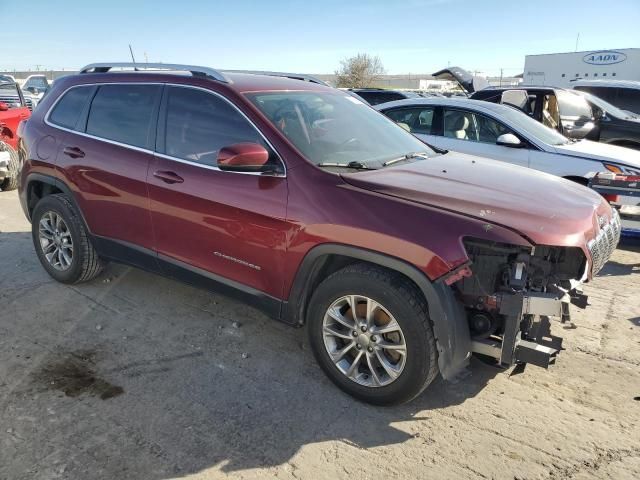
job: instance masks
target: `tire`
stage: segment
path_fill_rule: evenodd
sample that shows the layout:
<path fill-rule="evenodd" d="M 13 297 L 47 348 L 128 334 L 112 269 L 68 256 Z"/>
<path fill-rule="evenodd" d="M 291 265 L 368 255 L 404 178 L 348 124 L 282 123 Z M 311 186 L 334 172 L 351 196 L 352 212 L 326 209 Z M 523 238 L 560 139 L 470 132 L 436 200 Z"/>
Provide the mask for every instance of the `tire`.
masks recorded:
<path fill-rule="evenodd" d="M 330 379 L 345 392 L 362 401 L 377 405 L 391 405 L 404 403 L 416 398 L 434 379 L 438 373 L 436 344 L 424 297 L 414 284 L 400 274 L 368 264 L 352 264 L 332 274 L 321 283 L 313 294 L 308 310 L 306 326 L 309 342 L 317 362 Z M 350 377 L 345 371 L 350 360 L 354 363 L 359 351 L 354 349 L 364 336 L 355 330 L 350 332 L 354 336 L 358 333 L 355 347 L 351 348 L 340 363 L 333 362 L 349 344 L 350 340 L 342 337 L 349 329 L 339 321 L 330 324 L 336 317 L 327 313 L 331 306 L 333 312 L 344 312 L 343 320 L 354 320 L 350 314 L 352 302 L 356 304 L 357 318 L 365 317 L 370 300 L 380 306 L 373 314 L 375 321 L 369 330 L 370 338 L 362 340 L 360 351 L 365 358 Z M 376 361 L 376 356 L 384 352 L 394 353 L 398 359 L 393 373 L 401 366 L 401 373 L 394 379 L 385 373 L 390 371 L 382 367 L 382 361 Z M 402 332 L 375 336 L 375 332 L 388 327 L 394 318 Z M 389 343 L 405 346 L 404 366 L 398 352 L 380 348 L 383 343 L 388 347 Z M 347 301 L 343 307 L 338 308 L 344 296 L 356 295 L 355 300 Z M 383 320 L 381 326 L 375 325 L 380 316 Z M 340 337 L 333 337 L 335 330 L 340 330 Z M 395 342 L 389 341 L 389 335 L 395 335 Z M 384 377 L 390 383 L 383 384 Z M 378 373 L 373 375 L 371 367 Z M 330 351 L 335 355 L 333 360 Z"/>
<path fill-rule="evenodd" d="M 10 157 L 8 168 L 9 172 L 9 177 L 4 178 L 0 183 L 0 189 L 3 191 L 15 190 L 18 186 L 18 174 L 20 165 L 18 153 L 9 145 L 3 142 L 0 142 L 0 151 L 9 151 Z"/>
<path fill-rule="evenodd" d="M 103 263 L 91 243 L 85 225 L 76 208 L 67 195 L 63 194 L 56 194 L 43 197 L 37 204 L 32 215 L 32 237 L 38 258 L 49 275 L 59 282 L 69 284 L 79 283 L 91 280 L 97 276 L 103 268 Z M 70 239 L 72 248 L 67 248 L 67 254 L 71 249 L 70 262 L 66 265 L 54 265 L 47 257 L 44 250 L 43 242 L 49 245 L 48 240 L 41 238 L 42 223 L 52 225 L 51 218 L 61 217 L 64 227 L 59 229 L 66 238 L 67 245 Z"/>

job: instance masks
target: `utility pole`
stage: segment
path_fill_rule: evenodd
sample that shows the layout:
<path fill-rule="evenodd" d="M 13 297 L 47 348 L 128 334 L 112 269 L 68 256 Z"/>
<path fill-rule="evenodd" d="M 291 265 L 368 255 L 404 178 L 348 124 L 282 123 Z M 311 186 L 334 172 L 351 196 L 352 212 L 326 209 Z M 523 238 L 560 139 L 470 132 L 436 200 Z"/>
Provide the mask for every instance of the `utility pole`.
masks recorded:
<path fill-rule="evenodd" d="M 129 48 L 132 60 L 134 64 L 136 63 L 133 52 L 131 44 L 129 44 Z"/>
<path fill-rule="evenodd" d="M 500 81 L 499 85 L 500 87 L 502 86 L 503 76 L 503 68 L 501 68 L 500 71 Z"/>
<path fill-rule="evenodd" d="M 580 33 L 578 32 L 575 45 L 575 50 L 577 53 L 578 49 L 578 45 L 579 41 Z"/>

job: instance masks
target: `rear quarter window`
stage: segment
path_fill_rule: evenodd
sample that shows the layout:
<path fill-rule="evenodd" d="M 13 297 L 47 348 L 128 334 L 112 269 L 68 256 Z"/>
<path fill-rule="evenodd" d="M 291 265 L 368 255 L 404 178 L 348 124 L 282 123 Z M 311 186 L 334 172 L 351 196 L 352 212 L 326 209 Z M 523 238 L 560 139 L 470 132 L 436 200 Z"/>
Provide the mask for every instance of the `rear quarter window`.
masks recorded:
<path fill-rule="evenodd" d="M 82 112 L 94 89 L 91 85 L 86 87 L 75 87 L 66 92 L 56 104 L 49 117 L 49 122 L 55 125 L 70 129 L 76 129 Z"/>

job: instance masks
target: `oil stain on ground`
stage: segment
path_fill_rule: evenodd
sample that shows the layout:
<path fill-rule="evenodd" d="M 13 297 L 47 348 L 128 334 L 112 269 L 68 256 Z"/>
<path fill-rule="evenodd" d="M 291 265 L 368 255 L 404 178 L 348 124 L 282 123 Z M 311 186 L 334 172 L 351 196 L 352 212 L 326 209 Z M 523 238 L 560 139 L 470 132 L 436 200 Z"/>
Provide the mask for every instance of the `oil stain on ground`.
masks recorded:
<path fill-rule="evenodd" d="M 70 397 L 76 397 L 85 394 L 96 396 L 103 400 L 115 397 L 123 393 L 123 388 L 112 384 L 97 375 L 95 365 L 95 352 L 88 350 L 66 352 L 53 354 L 38 370 L 32 373 L 33 379 L 47 389 L 60 391 Z"/>

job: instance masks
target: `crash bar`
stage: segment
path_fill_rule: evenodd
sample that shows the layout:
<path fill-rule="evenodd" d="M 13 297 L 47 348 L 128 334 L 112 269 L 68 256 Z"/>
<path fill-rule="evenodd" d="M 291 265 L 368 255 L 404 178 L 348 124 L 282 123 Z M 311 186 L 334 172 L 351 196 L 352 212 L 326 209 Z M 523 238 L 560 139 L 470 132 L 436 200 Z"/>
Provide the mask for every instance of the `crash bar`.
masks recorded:
<path fill-rule="evenodd" d="M 328 84 L 322 80 L 314 76 L 305 74 L 291 73 L 264 71 L 242 70 L 226 70 L 223 72 L 232 73 L 241 73 L 257 75 L 262 75 L 271 76 L 282 77 L 314 83 L 320 84 L 321 85 L 328 86 Z"/>
<path fill-rule="evenodd" d="M 145 63 L 118 62 L 114 63 L 95 63 L 87 65 L 80 70 L 80 74 L 91 73 L 105 73 L 114 68 L 130 68 L 137 71 L 146 70 L 186 71 L 191 73 L 195 77 L 204 77 L 213 79 L 222 82 L 229 83 L 229 81 L 220 71 L 207 67 L 189 65 L 158 63 Z"/>

